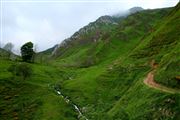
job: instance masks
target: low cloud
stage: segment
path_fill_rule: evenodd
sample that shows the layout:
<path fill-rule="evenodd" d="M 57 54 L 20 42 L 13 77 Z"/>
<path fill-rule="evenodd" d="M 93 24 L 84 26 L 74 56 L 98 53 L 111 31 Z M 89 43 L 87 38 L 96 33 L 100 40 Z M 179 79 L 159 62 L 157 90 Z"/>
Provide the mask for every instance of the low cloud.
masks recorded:
<path fill-rule="evenodd" d="M 151 0 L 118 0 L 121 2 L 113 2 L 109 3 L 103 2 L 89 2 L 91 3 L 85 2 L 72 2 L 62 3 L 64 2 L 56 3 L 28 3 L 4 2 L 2 5 L 2 17 L 3 22 L 2 26 L 3 32 L 2 30 L 3 39 L 1 40 L 1 44 L 5 44 L 9 42 L 14 43 L 16 51 L 26 42 L 31 41 L 38 46 L 38 51 L 44 50 L 51 47 L 65 39 L 69 37 L 75 32 L 82 27 L 86 25 L 90 22 L 95 21 L 99 17 L 103 15 L 114 14 L 119 13 L 117 12 L 122 12 L 132 7 L 136 6 L 140 6 L 144 8 L 159 8 L 173 6 L 177 4 L 179 0 L 159 0 L 155 2 Z"/>

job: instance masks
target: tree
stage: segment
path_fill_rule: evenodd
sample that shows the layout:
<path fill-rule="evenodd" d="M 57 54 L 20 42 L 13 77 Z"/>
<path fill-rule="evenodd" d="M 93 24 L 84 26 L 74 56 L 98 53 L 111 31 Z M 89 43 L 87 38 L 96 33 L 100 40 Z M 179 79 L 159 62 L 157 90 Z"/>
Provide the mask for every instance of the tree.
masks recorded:
<path fill-rule="evenodd" d="M 33 62 L 33 57 L 35 53 L 34 54 L 33 47 L 33 43 L 32 42 L 28 42 L 24 44 L 21 48 L 21 54 L 23 61 L 28 62 Z"/>
<path fill-rule="evenodd" d="M 12 54 L 12 50 L 14 46 L 13 44 L 9 42 L 10 43 L 8 43 L 2 48 L 7 51 L 8 51 L 8 58 L 10 59 Z"/>
<path fill-rule="evenodd" d="M 37 54 L 36 54 L 38 50 L 38 45 L 36 43 L 34 46 L 34 54 L 32 60 L 33 61 L 35 61 L 37 57 Z"/>
<path fill-rule="evenodd" d="M 12 52 L 12 50 L 14 46 L 13 44 L 9 42 L 10 43 L 8 43 L 2 48 L 9 52 Z"/>

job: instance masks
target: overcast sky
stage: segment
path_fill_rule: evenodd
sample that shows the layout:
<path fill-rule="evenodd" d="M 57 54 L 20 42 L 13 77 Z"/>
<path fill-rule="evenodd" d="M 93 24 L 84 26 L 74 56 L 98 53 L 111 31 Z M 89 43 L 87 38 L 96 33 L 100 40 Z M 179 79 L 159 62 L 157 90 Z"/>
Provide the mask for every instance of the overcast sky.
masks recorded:
<path fill-rule="evenodd" d="M 75 32 L 90 22 L 95 21 L 99 17 L 103 15 L 110 15 L 125 11 L 130 8 L 135 6 L 139 6 L 145 8 L 145 9 L 149 8 L 153 9 L 154 8 L 160 8 L 174 6 L 178 3 L 179 0 L 115 0 L 113 3 L 113 0 L 89 0 L 82 2 L 79 0 L 73 0 L 69 1 L 65 0 L 60 2 L 55 0 L 40 0 L 36 1 L 30 0 L 22 0 L 14 2 L 11 0 L 2 0 L 1 3 L 1 47 L 8 42 L 14 43 L 15 47 L 15 53 L 20 46 L 26 42 L 31 41 L 38 46 L 38 50 L 41 51 L 51 47 L 69 37 Z"/>

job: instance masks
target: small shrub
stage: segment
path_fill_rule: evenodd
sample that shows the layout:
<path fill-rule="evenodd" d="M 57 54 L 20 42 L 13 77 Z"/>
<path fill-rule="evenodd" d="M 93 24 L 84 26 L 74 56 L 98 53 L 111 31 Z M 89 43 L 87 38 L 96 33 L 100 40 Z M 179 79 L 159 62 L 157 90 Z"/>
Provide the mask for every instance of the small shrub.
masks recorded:
<path fill-rule="evenodd" d="M 19 64 L 14 64 L 9 67 L 8 71 L 10 72 L 15 76 L 21 76 L 23 80 L 24 80 L 31 76 L 32 72 L 32 68 L 26 63 L 17 63 Z"/>

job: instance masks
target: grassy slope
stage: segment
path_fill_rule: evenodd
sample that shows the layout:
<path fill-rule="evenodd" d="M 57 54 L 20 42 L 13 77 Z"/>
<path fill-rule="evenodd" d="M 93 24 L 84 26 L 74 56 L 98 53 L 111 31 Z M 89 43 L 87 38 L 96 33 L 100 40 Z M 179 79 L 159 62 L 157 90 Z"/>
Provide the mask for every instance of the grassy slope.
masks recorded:
<path fill-rule="evenodd" d="M 1 48 L 0 49 L 0 58 L 7 58 L 9 54 L 7 51 Z"/>
<path fill-rule="evenodd" d="M 167 14 L 167 12 L 157 11 L 146 11 L 128 17 L 114 32 L 112 36 L 109 39 L 110 41 L 100 47 L 93 47 L 95 52 L 97 52 L 95 59 L 103 59 L 100 63 L 93 66 L 87 68 L 83 68 L 75 69 L 75 77 L 72 79 L 63 83 L 63 89 L 65 93 L 78 103 L 85 109 L 85 114 L 91 119 L 148 119 L 179 119 L 179 113 L 178 109 L 180 106 L 179 95 L 173 95 L 149 88 L 143 84 L 143 80 L 147 73 L 151 70 L 150 63 L 153 59 L 161 59 L 158 55 L 141 56 L 143 52 L 141 52 L 142 48 L 147 53 L 151 53 L 151 50 L 145 48 L 154 40 L 153 36 L 155 37 L 161 33 L 163 29 L 167 30 L 170 26 L 163 25 L 167 23 L 174 23 L 173 19 L 164 18 L 164 22 L 157 20 L 163 18 L 162 13 Z M 172 36 L 177 34 L 177 29 L 172 28 L 170 34 L 169 31 L 165 37 Z M 143 36 L 145 29 L 147 32 L 147 29 L 151 31 L 144 36 L 146 37 L 138 37 L 138 36 Z M 165 55 L 164 53 L 169 52 L 163 50 L 158 53 Z M 154 18 L 156 21 L 151 21 L 148 25 L 147 21 Z M 169 18 L 173 18 L 176 14 L 178 16 L 179 12 L 177 12 Z M 156 26 L 152 28 L 152 27 L 156 22 Z M 79 54 L 82 56 L 83 59 L 83 54 Z M 78 58 L 79 56 L 73 55 Z M 151 16 L 152 13 L 155 16 Z M 148 26 L 143 26 L 146 24 Z"/>
<path fill-rule="evenodd" d="M 124 56 L 119 54 L 126 54 L 134 47 L 135 47 L 145 34 L 152 30 L 152 26 L 158 21 L 159 21 L 161 17 L 165 15 L 169 10 L 170 9 L 162 9 L 160 10 L 148 10 L 133 14 L 129 16 L 125 19 L 122 19 L 118 22 L 120 22 L 118 26 L 113 26 L 110 30 L 112 31 L 109 31 L 102 27 L 101 32 L 103 33 L 99 39 L 95 42 L 91 41 L 89 44 L 84 45 L 84 43 L 82 46 L 80 41 L 89 41 L 86 39 L 81 39 L 81 36 L 78 40 L 72 41 L 74 43 L 68 43 L 72 45 L 71 46 L 70 48 L 66 49 L 64 53 L 57 59 L 57 63 L 56 64 L 60 63 L 61 64 L 67 64 L 67 66 L 86 67 L 88 67 L 106 61 L 112 62 L 114 60 L 119 56 Z M 84 36 L 88 36 L 90 35 L 86 35 Z"/>
<path fill-rule="evenodd" d="M 10 61 L 0 60 L 0 118 L 3 119 L 53 119 L 53 120 L 60 119 L 76 119 L 77 115 L 70 105 L 69 106 L 48 87 L 48 84 L 57 84 L 61 86 L 64 93 L 69 96 L 72 101 L 80 105 L 84 114 L 90 119 L 96 120 L 137 119 L 180 119 L 180 115 L 179 111 L 180 105 L 180 95 L 174 95 L 155 90 L 143 84 L 143 80 L 146 75 L 151 69 L 149 63 L 154 59 L 159 62 L 160 66 L 158 71 L 162 71 L 164 64 L 161 64 L 168 58 L 169 59 L 173 57 L 163 56 L 166 52 L 170 53 L 177 50 L 179 44 L 172 44 L 174 49 L 169 48 L 169 52 L 162 49 L 158 54 L 144 56 L 144 53 L 150 53 L 151 50 L 145 48 L 154 40 L 153 36 L 155 37 L 165 29 L 165 30 L 172 26 L 167 26 L 166 23 L 172 23 L 174 20 L 174 16 L 179 16 L 179 11 L 172 14 L 161 23 L 162 16 L 168 13 L 167 9 L 163 10 L 151 10 L 137 13 L 130 16 L 120 24 L 114 31 L 110 32 L 110 36 L 105 38 L 101 37 L 99 41 L 88 46 L 81 47 L 83 46 L 72 47 L 63 58 L 52 62 L 53 66 L 36 64 L 32 65 L 33 69 L 33 76 L 24 82 L 18 78 L 13 79 L 11 74 L 7 70 L 8 66 L 14 63 Z M 167 32 L 165 38 L 177 32 L 178 31 L 171 32 Z M 74 66 L 74 63 L 76 67 L 63 68 L 64 65 Z M 174 72 L 174 67 L 170 67 L 169 72 L 173 70 Z M 173 27 L 170 31 L 175 29 Z"/>
<path fill-rule="evenodd" d="M 153 32 L 146 40 L 143 44 L 144 45 L 139 46 L 140 48 L 136 51 L 135 58 L 143 58 L 150 57 L 152 60 L 153 58 L 158 65 L 159 63 L 159 67 L 156 74 L 155 79 L 160 83 L 170 87 L 175 87 L 180 88 L 180 81 L 175 77 L 180 75 L 179 70 L 180 72 L 180 67 L 178 67 L 180 64 L 180 42 L 179 44 L 180 38 L 179 39 L 180 31 L 180 24 L 179 26 L 180 20 L 180 5 L 178 6 L 176 6 L 176 7 L 167 17 L 163 19 L 164 22 L 158 24 L 156 28 L 155 26 L 156 31 Z"/>
<path fill-rule="evenodd" d="M 137 63 L 134 67 L 138 70 L 138 66 L 142 64 L 146 68 L 148 68 L 148 64 L 150 64 L 151 60 L 155 60 L 159 65 L 157 72 L 157 77 L 155 78 L 158 82 L 163 83 L 169 87 L 175 87 L 175 86 L 179 87 L 179 83 L 178 85 L 177 82 L 172 82 L 174 86 L 169 82 L 169 84 L 165 84 L 169 80 L 173 80 L 174 76 L 178 74 L 178 69 L 178 64 L 179 58 L 176 56 L 179 52 L 179 38 L 178 34 L 179 34 L 178 20 L 180 11 L 179 10 L 179 6 L 175 6 L 177 7 L 171 12 L 169 16 L 163 19 L 164 22 L 159 23 L 158 25 L 154 27 L 155 31 L 148 36 L 136 49 L 128 59 L 129 64 L 133 64 L 136 59 Z M 129 74 L 141 75 L 138 77 L 133 77 L 137 82 L 131 87 L 125 93 L 115 104 L 108 112 L 109 116 L 113 119 L 125 117 L 122 119 L 180 119 L 179 113 L 180 103 L 180 94 L 172 94 L 164 93 L 160 91 L 149 88 L 143 85 L 143 78 L 147 72 L 151 69 L 142 69 L 137 74 L 134 70 L 130 70 Z M 122 112 L 126 114 L 121 115 Z M 123 79 L 127 81 L 127 78 Z"/>
<path fill-rule="evenodd" d="M 11 119 L 42 119 L 51 120 L 68 119 L 73 120 L 77 118 L 77 113 L 73 110 L 72 106 L 67 105 L 64 100 L 55 93 L 52 88 L 47 85 L 51 85 L 55 84 L 57 81 L 61 81 L 65 76 L 64 72 L 60 71 L 55 68 L 44 65 L 34 64 L 31 65 L 33 69 L 33 76 L 25 81 L 18 77 L 12 77 L 12 74 L 7 71 L 8 66 L 15 63 L 10 61 L 0 60 L 0 119 L 4 120 L 6 119 L 10 120 Z"/>
<path fill-rule="evenodd" d="M 50 58 L 52 54 L 52 53 L 57 46 L 56 44 L 54 47 L 53 45 L 53 47 L 43 51 L 36 53 L 35 57 L 35 61 L 39 63 L 43 63 L 48 61 Z"/>

